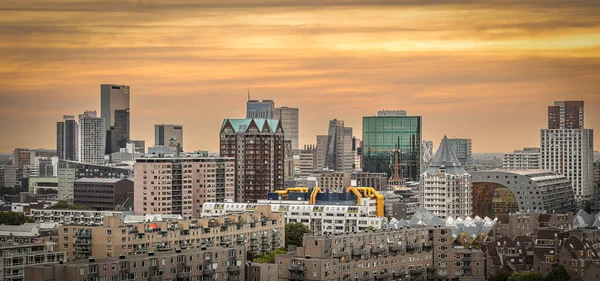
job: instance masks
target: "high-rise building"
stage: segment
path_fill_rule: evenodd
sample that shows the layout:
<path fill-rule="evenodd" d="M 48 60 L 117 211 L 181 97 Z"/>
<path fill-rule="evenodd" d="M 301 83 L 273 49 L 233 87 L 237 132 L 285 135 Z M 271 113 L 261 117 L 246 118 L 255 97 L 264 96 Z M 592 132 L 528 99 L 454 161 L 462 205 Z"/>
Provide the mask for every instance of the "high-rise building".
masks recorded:
<path fill-rule="evenodd" d="M 155 146 L 162 146 L 166 147 L 170 146 L 174 146 L 178 147 L 178 152 L 183 152 L 183 125 L 175 125 L 161 124 L 159 125 L 155 125 Z"/>
<path fill-rule="evenodd" d="M 233 157 L 235 161 L 235 196 L 236 202 L 254 202 L 260 199 L 266 199 L 270 191 L 284 189 L 284 161 L 285 156 L 284 131 L 280 121 L 273 119 L 225 119 L 220 130 L 220 155 L 226 157 Z"/>
<path fill-rule="evenodd" d="M 428 168 L 431 161 L 433 157 L 433 141 L 427 141 L 423 140 L 421 144 L 421 160 L 420 171 L 424 171 Z"/>
<path fill-rule="evenodd" d="M 351 173 L 353 168 L 355 158 L 352 149 L 353 140 L 352 135 L 352 128 L 344 126 L 344 121 L 336 119 L 334 119 L 329 122 L 328 136 L 317 136 L 317 155 L 318 169 L 329 169 L 341 172 Z"/>
<path fill-rule="evenodd" d="M 504 154 L 503 161 L 503 169 L 514 170 L 522 170 L 541 169 L 541 159 L 540 148 L 525 148 L 522 150 L 516 150 L 512 153 L 508 153 Z"/>
<path fill-rule="evenodd" d="M 18 166 L 16 165 L 0 165 L 0 186 L 5 187 L 14 187 L 18 182 Z"/>
<path fill-rule="evenodd" d="M 352 137 L 352 152 L 354 159 L 353 166 L 353 170 L 362 170 L 362 143 L 361 139 L 356 137 Z"/>
<path fill-rule="evenodd" d="M 554 106 L 548 106 L 548 129 L 584 129 L 584 101 L 555 101 Z"/>
<path fill-rule="evenodd" d="M 564 175 L 571 180 L 573 187 L 575 198 L 579 200 L 588 200 L 592 198 L 593 192 L 593 130 L 583 128 L 583 118 L 584 106 L 582 102 L 563 101 L 565 102 L 555 102 L 555 106 L 548 107 L 548 122 L 549 128 L 541 130 L 541 169 L 551 170 Z"/>
<path fill-rule="evenodd" d="M 470 217 L 472 213 L 472 188 L 471 175 L 462 167 L 460 162 L 454 153 L 447 137 L 444 137 L 429 167 L 421 176 L 419 194 L 420 205 L 425 208 L 433 214 L 444 219 L 450 217 Z"/>
<path fill-rule="evenodd" d="M 298 108 L 281 107 L 279 108 L 275 108 L 273 114 L 273 119 L 277 119 L 281 120 L 283 129 L 285 133 L 285 140 L 291 140 L 292 144 L 292 149 L 299 149 L 299 112 Z"/>
<path fill-rule="evenodd" d="M 200 217 L 203 202 L 220 202 L 233 201 L 235 183 L 233 158 L 219 157 L 158 158 L 150 158 L 137 158 L 134 167 L 134 207 L 136 215 L 157 214 L 178 214 L 185 218 Z"/>
<path fill-rule="evenodd" d="M 107 84 L 101 84 L 101 117 L 104 118 L 104 127 L 108 130 L 115 125 L 115 110 L 124 110 L 130 108 L 130 86 L 123 85 Z"/>
<path fill-rule="evenodd" d="M 420 116 L 407 116 L 400 113 L 391 114 L 398 111 L 386 111 L 378 113 L 378 116 L 363 116 L 363 171 L 368 172 L 387 173 L 389 178 L 393 174 L 394 168 L 394 155 L 396 149 L 400 148 L 399 167 L 400 173 L 402 178 L 415 181 L 419 179 L 420 172 L 421 158 L 422 124 Z"/>
<path fill-rule="evenodd" d="M 449 138 L 448 141 L 454 153 L 464 169 L 468 171 L 472 171 L 473 169 L 472 147 L 472 143 L 471 139 L 459 138 Z"/>
<path fill-rule="evenodd" d="M 263 119 L 274 119 L 274 100 L 252 100 L 248 99 L 247 104 L 247 109 L 246 118 L 250 119 L 254 118 Z"/>
<path fill-rule="evenodd" d="M 76 138 L 77 134 L 76 130 L 77 126 L 74 116 L 64 115 L 63 117 L 63 121 L 57 123 L 57 154 L 59 159 L 72 160 L 76 160 L 76 148 L 77 140 Z"/>
<path fill-rule="evenodd" d="M 107 142 L 107 150 L 110 144 L 110 151 L 107 151 L 107 154 L 116 153 L 122 148 L 126 148 L 127 143 L 129 142 L 130 130 L 130 113 L 129 109 L 119 109 L 115 111 L 114 116 L 115 120 L 114 125 L 110 129 L 110 143 Z"/>
<path fill-rule="evenodd" d="M 294 175 L 294 157 L 292 147 L 292 142 L 289 140 L 285 139 L 284 142 L 284 156 L 285 154 L 284 161 L 284 181 L 287 180 L 294 180 L 295 176 Z"/>
<path fill-rule="evenodd" d="M 100 117 L 97 117 L 96 111 L 85 111 L 84 113 L 79 115 L 79 120 L 77 130 L 77 141 L 78 139 L 77 151 L 78 161 L 81 162 L 95 164 L 104 164 L 105 147 L 106 143 L 105 140 L 106 132 L 104 119 Z"/>
<path fill-rule="evenodd" d="M 106 131 L 105 144 L 105 154 L 110 154 L 119 151 L 120 148 L 124 148 L 126 143 L 127 142 L 122 140 L 129 140 L 129 119 L 130 97 L 130 87 L 125 85 L 105 84 L 101 84 L 101 116 L 104 120 L 104 127 Z"/>
<path fill-rule="evenodd" d="M 315 145 L 304 145 L 304 149 L 296 151 L 297 155 L 294 155 L 295 177 L 298 178 L 305 178 L 311 175 L 315 169 L 316 149 Z"/>

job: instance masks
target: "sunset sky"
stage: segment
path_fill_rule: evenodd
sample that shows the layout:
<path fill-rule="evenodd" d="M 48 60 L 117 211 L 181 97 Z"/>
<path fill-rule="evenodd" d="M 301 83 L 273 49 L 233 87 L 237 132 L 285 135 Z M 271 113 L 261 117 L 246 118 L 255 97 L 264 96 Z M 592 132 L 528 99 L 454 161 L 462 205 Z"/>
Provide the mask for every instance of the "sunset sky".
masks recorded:
<path fill-rule="evenodd" d="M 300 107 L 300 144 L 315 144 L 315 135 L 327 133 L 328 119 L 341 118 L 361 138 L 362 116 L 371 115 L 382 109 L 406 109 L 410 115 L 423 115 L 423 139 L 434 141 L 436 148 L 443 135 L 472 138 L 474 152 L 500 152 L 539 146 L 539 130 L 547 125 L 547 106 L 558 100 L 585 100 L 586 128 L 595 129 L 596 150 L 600 139 L 600 1 L 508 1 L 397 0 L 393 1 L 269 0 L 174 1 L 0 0 L 0 152 L 11 152 L 15 147 L 56 148 L 56 123 L 65 115 L 78 115 L 87 109 L 100 111 L 100 83 L 115 83 L 131 85 L 131 139 L 145 139 L 147 147 L 153 145 L 154 123 L 184 124 L 184 149 L 218 151 L 218 134 L 223 118 L 244 118 L 248 86 L 253 99 L 274 99 L 277 106 Z"/>

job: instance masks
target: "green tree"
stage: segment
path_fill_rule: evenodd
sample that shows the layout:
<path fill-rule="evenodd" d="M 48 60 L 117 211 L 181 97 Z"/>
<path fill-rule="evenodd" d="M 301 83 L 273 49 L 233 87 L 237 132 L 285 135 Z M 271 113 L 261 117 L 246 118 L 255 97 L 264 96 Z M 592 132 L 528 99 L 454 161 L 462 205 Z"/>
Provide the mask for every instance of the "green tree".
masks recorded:
<path fill-rule="evenodd" d="M 286 224 L 285 229 L 285 246 L 288 247 L 292 245 L 300 247 L 302 246 L 303 240 L 304 235 L 310 233 L 310 229 L 302 223 L 298 222 L 293 222 L 295 223 L 290 223 Z"/>
<path fill-rule="evenodd" d="M 13 225 L 21 225 L 25 223 L 33 223 L 34 221 L 32 218 L 28 217 L 21 213 L 12 212 L 8 211 L 10 212 L 0 212 L 0 224 Z"/>
<path fill-rule="evenodd" d="M 69 204 L 65 201 L 63 200 L 61 200 L 59 201 L 50 208 L 53 209 L 60 209 L 79 210 L 89 210 L 90 208 L 86 206 L 80 205 L 73 205 Z"/>
<path fill-rule="evenodd" d="M 274 264 L 275 262 L 275 256 L 278 254 L 286 254 L 287 250 L 283 248 L 279 248 L 266 253 L 266 254 L 255 257 L 252 261 L 258 263 L 269 263 Z"/>
<path fill-rule="evenodd" d="M 505 271 L 500 271 L 495 274 L 489 277 L 488 281 L 508 281 L 509 277 L 510 277 L 510 273 L 509 273 Z"/>
<path fill-rule="evenodd" d="M 544 279 L 542 275 L 538 272 L 513 272 L 511 276 L 508 279 L 508 281 L 544 281 Z"/>
<path fill-rule="evenodd" d="M 373 231 L 376 229 L 372 226 L 369 226 L 365 228 L 365 231 Z"/>
<path fill-rule="evenodd" d="M 558 266 L 558 267 L 553 268 L 551 272 L 546 276 L 545 281 L 570 281 L 571 279 L 566 269 L 562 266 Z"/>

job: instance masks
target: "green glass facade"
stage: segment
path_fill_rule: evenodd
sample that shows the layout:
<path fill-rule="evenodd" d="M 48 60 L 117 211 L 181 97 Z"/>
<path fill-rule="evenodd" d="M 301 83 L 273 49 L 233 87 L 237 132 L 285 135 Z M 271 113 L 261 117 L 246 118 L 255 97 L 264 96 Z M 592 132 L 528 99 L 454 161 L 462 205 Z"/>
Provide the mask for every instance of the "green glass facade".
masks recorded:
<path fill-rule="evenodd" d="M 399 146 L 401 152 L 401 156 L 399 160 L 401 174 L 404 179 L 415 181 L 419 180 L 420 172 L 422 129 L 422 120 L 420 116 L 369 116 L 363 118 L 363 171 L 368 172 L 387 173 L 388 177 L 393 174 L 394 152 L 395 148 Z"/>

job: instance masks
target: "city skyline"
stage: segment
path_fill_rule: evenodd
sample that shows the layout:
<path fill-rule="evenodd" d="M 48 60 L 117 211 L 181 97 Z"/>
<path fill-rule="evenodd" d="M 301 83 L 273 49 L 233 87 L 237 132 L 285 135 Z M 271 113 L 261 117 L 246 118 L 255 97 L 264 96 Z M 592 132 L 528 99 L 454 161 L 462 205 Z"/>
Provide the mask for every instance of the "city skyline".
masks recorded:
<path fill-rule="evenodd" d="M 253 99 L 272 99 L 277 107 L 283 105 L 301 109 L 300 144 L 314 144 L 316 135 L 327 133 L 327 121 L 337 117 L 353 128 L 355 137 L 362 134 L 361 119 L 383 109 L 404 109 L 410 115 L 423 116 L 423 140 L 433 140 L 436 148 L 444 135 L 473 139 L 473 152 L 508 152 L 525 147 L 539 147 L 541 129 L 547 127 L 546 110 L 556 100 L 584 100 L 586 108 L 585 128 L 595 129 L 595 138 L 600 137 L 600 90 L 597 81 L 600 71 L 600 23 L 597 3 L 492 3 L 487 7 L 462 1 L 434 2 L 426 6 L 416 6 L 413 1 L 376 1 L 370 6 L 338 1 L 308 1 L 297 7 L 292 2 L 232 1 L 217 6 L 204 2 L 158 2 L 142 5 L 119 2 L 119 14 L 113 11 L 113 5 L 104 3 L 55 1 L 52 6 L 44 7 L 35 0 L 0 4 L 1 51 L 0 82 L 4 86 L 0 98 L 0 129 L 7 133 L 0 135 L 0 152 L 8 153 L 18 147 L 56 147 L 56 123 L 65 115 L 76 115 L 86 110 L 100 111 L 100 84 L 113 83 L 131 85 L 131 139 L 142 139 L 152 144 L 154 124 L 181 124 L 186 127 L 186 150 L 218 150 L 218 132 L 223 119 L 244 117 L 248 86 Z"/>

